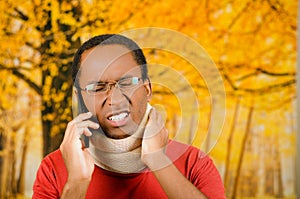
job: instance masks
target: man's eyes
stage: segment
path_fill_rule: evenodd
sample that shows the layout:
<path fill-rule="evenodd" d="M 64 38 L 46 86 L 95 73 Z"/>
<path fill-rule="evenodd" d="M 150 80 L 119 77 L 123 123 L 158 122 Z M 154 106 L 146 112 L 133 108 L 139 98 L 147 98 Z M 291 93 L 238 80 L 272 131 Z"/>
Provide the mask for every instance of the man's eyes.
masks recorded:
<path fill-rule="evenodd" d="M 139 80 L 139 78 L 137 77 L 133 77 L 129 78 L 126 78 L 118 80 L 120 81 L 109 83 L 110 82 L 104 83 L 106 82 L 100 82 L 94 83 L 87 85 L 85 89 L 88 91 L 93 92 L 103 92 L 111 86 L 113 85 L 120 88 L 121 89 L 128 89 L 132 87 L 133 85 L 137 85 Z"/>
<path fill-rule="evenodd" d="M 118 84 L 121 86 L 131 86 L 132 84 L 132 79 L 131 78 L 129 79 L 124 79 L 120 80 Z"/>
<path fill-rule="evenodd" d="M 91 84 L 87 86 L 87 90 L 95 92 L 104 90 L 106 86 L 105 84 L 101 83 L 97 83 L 95 84 Z"/>

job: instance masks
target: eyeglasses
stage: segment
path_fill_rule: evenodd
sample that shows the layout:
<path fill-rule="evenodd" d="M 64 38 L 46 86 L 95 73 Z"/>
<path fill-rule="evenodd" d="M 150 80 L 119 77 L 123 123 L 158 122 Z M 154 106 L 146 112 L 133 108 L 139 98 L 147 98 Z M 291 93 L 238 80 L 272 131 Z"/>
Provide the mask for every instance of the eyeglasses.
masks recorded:
<path fill-rule="evenodd" d="M 129 91 L 127 90 L 134 88 L 137 84 L 138 86 L 139 81 L 143 79 L 142 78 L 136 77 L 127 77 L 129 78 L 124 78 L 117 81 L 103 82 L 97 82 L 89 84 L 84 88 L 79 88 L 84 91 L 91 95 L 95 95 L 97 94 L 106 92 L 111 89 L 112 86 L 114 86 L 122 91 Z"/>

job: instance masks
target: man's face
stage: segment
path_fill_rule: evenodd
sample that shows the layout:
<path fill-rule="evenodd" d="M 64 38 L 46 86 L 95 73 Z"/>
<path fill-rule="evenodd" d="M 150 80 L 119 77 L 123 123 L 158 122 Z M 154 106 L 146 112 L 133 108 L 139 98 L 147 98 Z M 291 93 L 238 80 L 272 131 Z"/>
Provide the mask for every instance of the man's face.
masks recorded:
<path fill-rule="evenodd" d="M 130 89 L 122 90 L 113 86 L 109 90 L 93 95 L 90 94 L 85 91 L 81 91 L 84 102 L 89 111 L 91 111 L 97 118 L 103 130 L 108 137 L 115 138 L 123 138 L 134 133 L 143 118 L 147 104 L 151 97 L 151 89 L 148 81 L 140 80 L 137 85 Z M 82 54 L 79 78 L 79 83 L 81 88 L 84 88 L 91 83 L 100 82 L 114 82 L 124 78 L 137 77 L 142 78 L 141 69 L 134 59 L 130 51 L 125 47 L 121 45 L 106 45 L 104 46 L 98 46 L 86 51 Z"/>

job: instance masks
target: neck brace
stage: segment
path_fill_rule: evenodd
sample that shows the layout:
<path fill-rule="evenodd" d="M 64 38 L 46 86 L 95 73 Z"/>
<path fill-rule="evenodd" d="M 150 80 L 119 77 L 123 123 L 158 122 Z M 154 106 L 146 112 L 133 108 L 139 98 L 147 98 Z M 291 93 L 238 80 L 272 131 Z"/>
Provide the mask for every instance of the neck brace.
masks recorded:
<path fill-rule="evenodd" d="M 136 173 L 141 171 L 147 167 L 141 160 L 141 149 L 142 139 L 144 131 L 145 126 L 148 120 L 148 116 L 152 108 L 150 104 L 147 104 L 146 111 L 140 124 L 136 132 L 128 137 L 121 139 L 112 139 L 101 133 L 93 133 L 93 135 L 90 139 L 90 145 L 88 149 L 90 154 L 94 159 L 96 165 L 106 170 L 119 173 Z"/>

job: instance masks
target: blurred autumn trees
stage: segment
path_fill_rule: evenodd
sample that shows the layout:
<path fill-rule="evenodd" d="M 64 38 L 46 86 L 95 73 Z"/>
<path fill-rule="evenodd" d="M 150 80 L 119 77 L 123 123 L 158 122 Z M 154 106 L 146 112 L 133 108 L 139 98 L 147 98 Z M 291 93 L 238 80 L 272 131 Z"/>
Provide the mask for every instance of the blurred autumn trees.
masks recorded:
<path fill-rule="evenodd" d="M 27 149 L 31 136 L 42 136 L 44 156 L 59 147 L 67 123 L 72 119 L 72 84 L 70 67 L 74 53 L 83 41 L 97 34 L 108 33 L 116 33 L 133 28 L 152 26 L 167 28 L 179 31 L 199 42 L 213 59 L 223 78 L 226 91 L 226 120 L 221 137 L 218 132 L 210 132 L 210 141 L 219 138 L 217 145 L 210 152 L 223 176 L 228 198 L 268 196 L 279 197 L 291 196 L 295 195 L 293 174 L 295 137 L 295 98 L 296 32 L 297 0 L 216 1 L 199 0 L 181 1 L 137 1 L 129 0 L 125 1 L 61 0 L 9 0 L 0 2 L 0 36 L 1 40 L 0 51 L 0 117 L 0 167 L 1 177 L 0 198 L 14 197 L 18 193 L 24 193 L 24 177 Z M 201 117 L 198 132 L 193 141 L 194 145 L 201 146 L 210 122 L 211 107 L 213 103 L 206 88 L 206 83 L 192 66 L 180 57 L 154 49 L 146 51 L 149 62 L 163 64 L 174 68 L 186 77 L 196 91 L 200 104 Z M 176 111 L 176 98 L 164 88 L 156 87 L 154 102 L 165 101 L 168 118 L 168 126 L 174 131 L 179 128 L 181 112 Z M 153 76 L 165 75 L 158 67 L 151 70 Z M 190 125 L 195 124 L 191 117 Z"/>

